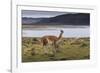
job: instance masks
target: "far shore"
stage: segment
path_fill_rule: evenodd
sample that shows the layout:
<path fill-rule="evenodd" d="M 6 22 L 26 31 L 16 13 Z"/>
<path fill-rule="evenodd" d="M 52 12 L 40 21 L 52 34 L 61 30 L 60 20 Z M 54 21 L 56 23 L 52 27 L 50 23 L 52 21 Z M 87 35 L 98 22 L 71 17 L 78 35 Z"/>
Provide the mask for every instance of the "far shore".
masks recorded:
<path fill-rule="evenodd" d="M 41 29 L 41 30 L 45 28 L 46 29 L 52 29 L 59 28 L 57 29 L 62 28 L 89 28 L 89 26 L 85 25 L 41 25 L 43 24 L 39 25 L 34 25 L 30 24 L 32 25 L 28 24 L 24 24 L 26 25 L 22 25 L 22 29 L 28 30 L 29 28 L 30 30 L 37 29 Z"/>

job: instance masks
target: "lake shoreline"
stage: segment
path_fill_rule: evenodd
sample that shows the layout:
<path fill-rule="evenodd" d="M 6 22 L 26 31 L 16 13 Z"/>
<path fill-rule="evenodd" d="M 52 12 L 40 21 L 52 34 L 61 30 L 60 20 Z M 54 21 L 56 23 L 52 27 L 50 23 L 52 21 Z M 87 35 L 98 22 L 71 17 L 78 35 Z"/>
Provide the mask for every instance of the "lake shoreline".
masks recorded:
<path fill-rule="evenodd" d="M 54 29 L 58 29 L 61 28 L 59 29 L 64 28 L 89 28 L 91 26 L 87 25 L 75 25 L 77 26 L 73 25 L 30 25 L 26 24 L 28 25 L 22 25 L 22 29 L 25 30 L 38 30 L 49 29 L 47 30 Z"/>

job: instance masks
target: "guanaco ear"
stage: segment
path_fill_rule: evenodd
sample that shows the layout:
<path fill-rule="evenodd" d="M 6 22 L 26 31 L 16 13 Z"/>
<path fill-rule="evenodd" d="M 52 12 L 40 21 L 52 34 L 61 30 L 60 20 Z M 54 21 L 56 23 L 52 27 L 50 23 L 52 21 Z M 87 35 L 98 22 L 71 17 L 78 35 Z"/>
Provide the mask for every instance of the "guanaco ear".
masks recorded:
<path fill-rule="evenodd" d="M 61 30 L 62 33 L 65 31 Z"/>

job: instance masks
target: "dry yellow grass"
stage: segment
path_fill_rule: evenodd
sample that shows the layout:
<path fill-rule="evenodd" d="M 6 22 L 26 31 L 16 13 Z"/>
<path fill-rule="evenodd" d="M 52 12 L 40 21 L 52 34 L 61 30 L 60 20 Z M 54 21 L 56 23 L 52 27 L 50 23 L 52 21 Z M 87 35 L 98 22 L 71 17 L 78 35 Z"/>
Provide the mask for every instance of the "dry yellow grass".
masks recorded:
<path fill-rule="evenodd" d="M 54 47 L 50 45 L 49 47 L 47 46 L 43 47 L 39 41 L 41 39 L 38 37 L 23 37 L 22 40 L 22 62 L 30 62 L 45 61 L 53 61 L 68 60 L 78 60 L 89 59 L 90 57 L 90 41 L 88 37 L 86 38 L 77 38 L 79 39 L 73 38 L 63 38 L 61 42 L 59 43 L 58 44 L 58 48 L 57 48 L 59 51 L 55 53 L 53 51 Z M 45 50 L 47 53 L 48 54 L 45 54 Z"/>

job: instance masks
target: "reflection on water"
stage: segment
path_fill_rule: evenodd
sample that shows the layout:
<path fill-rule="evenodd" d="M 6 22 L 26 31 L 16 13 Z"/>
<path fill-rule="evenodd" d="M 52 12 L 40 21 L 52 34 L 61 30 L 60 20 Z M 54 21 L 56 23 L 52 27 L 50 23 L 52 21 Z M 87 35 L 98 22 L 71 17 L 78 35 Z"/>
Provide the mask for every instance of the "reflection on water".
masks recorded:
<path fill-rule="evenodd" d="M 28 29 L 23 29 L 22 32 L 22 36 L 25 37 L 41 37 L 45 35 L 52 35 L 59 36 L 60 32 L 60 30 L 63 30 L 64 32 L 63 37 L 89 37 L 90 33 L 90 28 L 88 27 L 84 28 L 62 28 L 50 30 L 46 29 L 38 30 L 34 30 L 30 29 L 32 30 Z"/>

